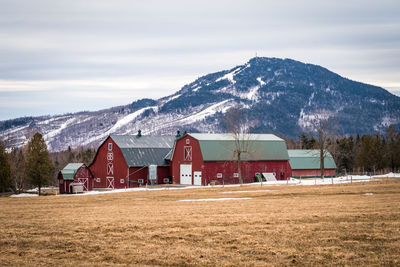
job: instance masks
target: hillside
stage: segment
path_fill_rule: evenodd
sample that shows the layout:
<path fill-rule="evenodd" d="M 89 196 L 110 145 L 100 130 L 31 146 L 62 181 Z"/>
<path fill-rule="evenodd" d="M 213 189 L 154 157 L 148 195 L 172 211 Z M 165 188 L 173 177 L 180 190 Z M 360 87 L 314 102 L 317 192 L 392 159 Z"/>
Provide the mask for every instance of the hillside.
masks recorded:
<path fill-rule="evenodd" d="M 126 134 L 135 134 L 139 128 L 143 134 L 175 134 L 177 129 L 195 132 L 226 132 L 221 121 L 223 114 L 231 107 L 240 104 L 249 117 L 253 133 L 272 133 L 282 136 L 296 138 L 303 131 L 313 131 L 310 122 L 316 115 L 328 118 L 338 125 L 338 134 L 371 133 L 382 130 L 391 124 L 400 125 L 400 97 L 393 95 L 382 88 L 350 80 L 319 66 L 288 59 L 268 58 L 255 57 L 245 64 L 230 69 L 206 75 L 186 85 L 173 95 L 156 100 L 142 99 L 131 104 L 93 112 L 83 112 L 55 116 L 27 117 L 0 122 L 0 138 L 8 148 L 25 144 L 33 132 L 38 131 L 42 132 L 51 150 L 57 151 L 81 145 L 96 145 L 111 133 Z"/>

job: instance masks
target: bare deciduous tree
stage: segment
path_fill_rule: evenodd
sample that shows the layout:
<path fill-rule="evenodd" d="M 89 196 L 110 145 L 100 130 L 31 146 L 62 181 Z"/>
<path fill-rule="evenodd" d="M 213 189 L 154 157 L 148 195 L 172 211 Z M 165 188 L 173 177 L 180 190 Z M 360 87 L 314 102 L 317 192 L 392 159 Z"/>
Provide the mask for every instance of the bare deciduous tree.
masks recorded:
<path fill-rule="evenodd" d="M 318 118 L 318 117 L 312 121 L 311 122 L 313 128 L 317 135 L 317 143 L 320 154 L 320 170 L 321 178 L 324 179 L 324 171 L 325 167 L 324 165 L 325 159 L 328 153 L 328 149 L 331 145 L 330 141 L 331 141 L 335 131 L 336 131 L 336 125 L 333 121 L 328 118 Z"/>
<path fill-rule="evenodd" d="M 234 140 L 234 148 L 233 155 L 234 159 L 237 163 L 239 182 L 241 184 L 243 184 L 243 180 L 241 168 L 242 159 L 244 154 L 251 153 L 250 149 L 252 140 L 251 134 L 249 132 L 249 124 L 247 119 L 244 115 L 240 106 L 236 106 L 229 109 L 226 113 L 223 120 L 225 125 L 232 135 Z"/>

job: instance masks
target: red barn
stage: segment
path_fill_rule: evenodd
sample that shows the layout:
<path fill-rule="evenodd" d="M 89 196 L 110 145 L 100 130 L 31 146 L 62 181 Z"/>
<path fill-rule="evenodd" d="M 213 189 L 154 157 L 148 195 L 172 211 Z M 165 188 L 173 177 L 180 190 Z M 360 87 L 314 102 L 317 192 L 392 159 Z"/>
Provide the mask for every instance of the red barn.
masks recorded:
<path fill-rule="evenodd" d="M 75 184 L 82 184 L 84 191 L 91 191 L 93 188 L 93 175 L 89 168 L 85 164 L 81 163 L 69 163 L 60 171 L 58 175 L 59 185 L 59 193 L 72 193 L 72 186 Z"/>
<path fill-rule="evenodd" d="M 302 178 L 321 177 L 320 168 L 320 150 L 302 150 L 288 150 L 290 160 L 290 164 L 292 169 L 292 176 L 296 178 L 304 177 Z M 334 160 L 331 154 L 327 151 L 324 161 L 324 177 L 331 177 L 336 176 L 336 165 Z"/>
<path fill-rule="evenodd" d="M 94 187 L 101 188 L 128 188 L 148 184 L 161 184 L 170 182 L 170 172 L 168 164 L 165 158 L 172 148 L 175 140 L 175 136 L 142 136 L 139 130 L 138 135 L 110 135 L 100 146 L 93 161 L 89 166 L 94 176 Z"/>
<path fill-rule="evenodd" d="M 239 183 L 238 166 L 235 157 L 235 139 L 232 134 L 185 134 L 176 141 L 173 151 L 167 156 L 170 161 L 171 172 L 173 183 L 177 184 L 196 185 L 206 185 L 214 181 L 217 183 Z M 254 182 L 256 173 L 273 173 L 277 179 L 282 180 L 288 179 L 291 175 L 291 169 L 289 163 L 289 158 L 285 141 L 272 134 L 251 134 L 242 136 L 240 144 L 246 146 L 247 153 L 242 154 L 241 172 L 244 183 Z"/>

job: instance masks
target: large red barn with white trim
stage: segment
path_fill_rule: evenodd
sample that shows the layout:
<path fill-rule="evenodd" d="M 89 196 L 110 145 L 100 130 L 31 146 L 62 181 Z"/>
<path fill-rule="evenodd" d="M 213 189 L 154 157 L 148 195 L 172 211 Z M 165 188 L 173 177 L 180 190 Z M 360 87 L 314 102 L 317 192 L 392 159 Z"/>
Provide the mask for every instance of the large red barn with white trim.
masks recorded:
<path fill-rule="evenodd" d="M 170 169 L 168 163 L 165 158 L 172 148 L 175 140 L 175 136 L 142 136 L 139 130 L 138 135 L 111 135 L 101 144 L 97 152 L 93 161 L 89 167 L 94 176 L 94 188 L 107 188 L 111 189 L 118 188 L 128 188 L 148 184 L 161 184 L 170 182 Z"/>
<path fill-rule="evenodd" d="M 176 140 L 173 151 L 167 157 L 170 161 L 172 180 L 174 184 L 199 185 L 206 185 L 213 182 L 220 183 L 239 183 L 238 166 L 235 160 L 235 138 L 230 134 L 186 134 Z M 242 154 L 241 172 L 244 183 L 254 182 L 257 173 L 273 173 L 278 180 L 282 180 L 289 179 L 291 172 L 286 144 L 284 140 L 272 134 L 251 134 L 240 140 L 247 143 L 247 153 Z"/>

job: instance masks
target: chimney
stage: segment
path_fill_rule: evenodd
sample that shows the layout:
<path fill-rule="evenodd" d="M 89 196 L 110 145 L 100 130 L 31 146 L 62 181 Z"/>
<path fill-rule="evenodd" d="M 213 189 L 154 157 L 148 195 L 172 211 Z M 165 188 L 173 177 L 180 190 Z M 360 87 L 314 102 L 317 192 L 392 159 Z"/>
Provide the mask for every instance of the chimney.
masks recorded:
<path fill-rule="evenodd" d="M 141 137 L 142 136 L 141 131 L 139 128 L 137 135 L 137 137 Z"/>

